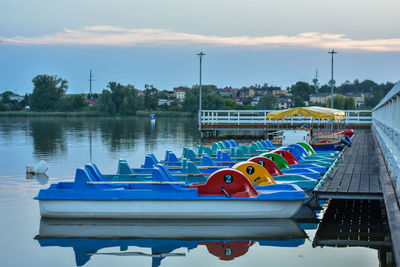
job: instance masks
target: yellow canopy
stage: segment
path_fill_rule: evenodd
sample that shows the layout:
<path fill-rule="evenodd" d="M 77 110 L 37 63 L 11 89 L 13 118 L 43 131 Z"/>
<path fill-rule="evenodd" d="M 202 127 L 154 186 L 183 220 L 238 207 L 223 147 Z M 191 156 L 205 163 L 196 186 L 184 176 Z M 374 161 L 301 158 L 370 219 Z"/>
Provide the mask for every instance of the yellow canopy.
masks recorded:
<path fill-rule="evenodd" d="M 290 118 L 299 116 L 308 117 L 312 117 L 312 119 L 324 119 L 340 121 L 345 119 L 345 112 L 341 110 L 314 106 L 310 107 L 300 107 L 282 110 L 271 112 L 266 115 L 269 120 L 276 120 L 280 119 L 283 120 L 288 117 Z"/>

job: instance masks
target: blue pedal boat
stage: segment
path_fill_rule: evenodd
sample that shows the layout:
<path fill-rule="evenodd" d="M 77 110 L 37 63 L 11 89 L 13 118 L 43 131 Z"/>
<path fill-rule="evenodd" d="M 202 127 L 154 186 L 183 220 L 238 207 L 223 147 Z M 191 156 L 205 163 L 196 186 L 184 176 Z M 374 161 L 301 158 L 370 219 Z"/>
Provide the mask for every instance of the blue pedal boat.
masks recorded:
<path fill-rule="evenodd" d="M 94 165 L 87 165 L 76 170 L 75 182 L 60 182 L 40 191 L 35 199 L 39 200 L 40 211 L 41 217 L 68 218 L 129 218 L 168 219 L 196 219 L 200 218 L 209 219 L 250 218 L 290 218 L 298 211 L 307 196 L 298 186 L 287 184 L 275 184 L 263 189 L 263 191 L 257 191 L 241 172 L 231 169 L 222 169 L 212 174 L 205 184 L 193 184 L 186 186 L 184 182 L 171 181 L 163 171 L 162 165 L 153 169 L 152 181 L 115 182 L 101 180 L 101 174 Z"/>

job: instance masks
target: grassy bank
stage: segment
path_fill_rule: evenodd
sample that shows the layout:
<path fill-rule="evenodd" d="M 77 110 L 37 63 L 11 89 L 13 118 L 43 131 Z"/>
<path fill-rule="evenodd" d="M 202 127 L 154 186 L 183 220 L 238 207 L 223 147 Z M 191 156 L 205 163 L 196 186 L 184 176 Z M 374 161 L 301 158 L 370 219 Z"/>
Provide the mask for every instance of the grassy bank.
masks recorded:
<path fill-rule="evenodd" d="M 70 112 L 40 112 L 28 111 L 30 112 L 24 111 L 9 111 L 5 112 L 0 112 L 0 117 L 114 117 L 105 113 L 94 111 Z M 137 111 L 136 116 L 139 117 L 148 117 L 152 114 L 154 114 L 158 117 L 194 117 L 194 115 L 188 112 L 168 111 Z M 117 117 L 133 117 L 131 116 L 114 116 Z"/>
<path fill-rule="evenodd" d="M 136 114 L 136 116 L 141 117 L 147 117 L 151 115 L 151 114 L 155 114 L 156 118 L 159 117 L 195 117 L 193 116 L 198 114 L 193 114 L 189 112 L 170 111 L 137 111 Z"/>
<path fill-rule="evenodd" d="M 0 112 L 0 117 L 108 117 L 110 116 L 106 114 L 101 112 L 92 111 L 88 112 L 89 111 L 81 112 L 37 112 L 15 111 L 8 111 L 6 112 Z"/>

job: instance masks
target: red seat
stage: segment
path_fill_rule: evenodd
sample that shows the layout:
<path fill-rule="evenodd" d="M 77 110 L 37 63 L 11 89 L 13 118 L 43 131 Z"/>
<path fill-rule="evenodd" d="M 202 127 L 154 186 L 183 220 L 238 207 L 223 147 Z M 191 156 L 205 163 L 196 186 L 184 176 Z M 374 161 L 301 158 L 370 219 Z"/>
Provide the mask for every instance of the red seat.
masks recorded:
<path fill-rule="evenodd" d="M 239 171 L 232 169 L 222 169 L 213 173 L 208 179 L 205 183 L 201 183 L 193 184 L 186 186 L 189 188 L 198 188 L 198 195 L 227 195 L 235 197 L 244 198 L 257 197 L 258 193 L 247 178 Z"/>
<path fill-rule="evenodd" d="M 270 159 L 262 156 L 256 156 L 249 159 L 249 161 L 251 161 L 261 165 L 262 166 L 269 172 L 272 177 L 283 175 L 283 174 L 276 164 Z"/>
<path fill-rule="evenodd" d="M 276 150 L 272 152 L 281 156 L 287 161 L 289 165 L 295 165 L 299 164 L 299 163 L 292 153 L 289 152 L 284 150 Z"/>

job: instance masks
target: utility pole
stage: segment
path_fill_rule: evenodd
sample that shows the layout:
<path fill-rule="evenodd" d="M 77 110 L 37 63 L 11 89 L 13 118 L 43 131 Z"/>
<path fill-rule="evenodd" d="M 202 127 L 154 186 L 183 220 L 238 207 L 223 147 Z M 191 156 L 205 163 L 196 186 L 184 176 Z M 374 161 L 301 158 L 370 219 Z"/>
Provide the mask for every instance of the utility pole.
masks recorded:
<path fill-rule="evenodd" d="M 334 96 L 333 98 L 334 85 L 335 83 L 333 77 L 333 58 L 334 54 L 337 54 L 337 52 L 333 50 L 327 53 L 330 54 L 331 54 L 331 79 L 329 83 L 330 83 L 331 91 L 331 106 L 332 110 L 334 108 L 333 104 L 333 100 Z"/>
<path fill-rule="evenodd" d="M 90 97 L 92 97 L 92 70 L 90 70 L 90 79 L 89 77 L 90 85 Z"/>
<path fill-rule="evenodd" d="M 199 56 L 200 62 L 199 79 L 199 111 L 201 111 L 202 107 L 202 56 L 206 55 L 202 52 L 201 52 L 197 54 L 195 54 Z"/>

